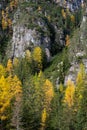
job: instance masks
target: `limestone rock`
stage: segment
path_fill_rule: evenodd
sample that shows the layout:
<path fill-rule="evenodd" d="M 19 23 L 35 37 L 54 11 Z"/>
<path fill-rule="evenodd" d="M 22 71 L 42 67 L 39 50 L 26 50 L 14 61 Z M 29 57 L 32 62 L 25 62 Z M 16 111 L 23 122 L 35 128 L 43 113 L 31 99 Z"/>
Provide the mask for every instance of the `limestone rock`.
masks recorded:
<path fill-rule="evenodd" d="M 45 50 L 47 57 L 48 61 L 50 61 L 51 54 L 52 50 L 50 49 L 53 49 L 53 45 L 57 46 L 58 48 L 59 49 L 64 46 L 64 38 L 62 29 L 56 27 L 55 24 L 53 25 L 48 21 L 46 19 L 39 16 L 36 16 L 36 13 L 34 18 L 32 18 L 33 10 L 34 9 L 30 7 L 26 7 L 23 11 L 19 6 L 18 8 L 14 15 L 13 28 L 13 36 L 12 36 L 10 53 L 6 54 L 9 56 L 13 58 L 16 57 L 24 57 L 26 49 L 29 49 L 31 51 L 35 46 L 39 46 L 43 48 Z M 27 15 L 26 13 L 27 10 Z M 54 39 L 51 38 L 53 38 L 54 36 Z M 30 14 L 31 12 L 31 16 Z M 55 32 L 55 36 L 54 35 Z"/>
<path fill-rule="evenodd" d="M 75 84 L 76 80 L 76 77 L 79 70 L 80 64 L 81 63 L 83 63 L 85 68 L 85 72 L 87 73 L 87 47 L 86 43 L 87 45 L 87 39 L 86 41 L 87 37 L 87 23 L 86 25 L 87 21 L 87 17 L 85 14 L 85 17 L 84 15 L 81 23 L 80 30 L 79 30 L 77 35 L 76 33 L 76 39 L 74 36 L 74 41 L 72 41 L 76 43 L 73 43 L 70 47 L 70 51 L 69 55 L 70 54 L 69 56 L 71 60 L 70 59 L 71 65 L 71 66 L 66 76 L 65 77 L 65 85 L 68 79 L 71 79 Z M 71 55 L 73 56 L 70 56 Z"/>

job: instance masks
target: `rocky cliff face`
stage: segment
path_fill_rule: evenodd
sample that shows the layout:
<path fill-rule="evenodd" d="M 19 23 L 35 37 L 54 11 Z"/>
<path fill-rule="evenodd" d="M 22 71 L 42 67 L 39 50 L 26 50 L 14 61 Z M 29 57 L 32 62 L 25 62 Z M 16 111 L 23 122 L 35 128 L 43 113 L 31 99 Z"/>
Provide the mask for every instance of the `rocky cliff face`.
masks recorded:
<path fill-rule="evenodd" d="M 81 5 L 83 7 L 85 4 L 85 0 L 71 0 L 73 1 L 69 0 L 54 0 L 55 3 L 59 4 L 59 5 L 64 7 L 65 8 L 66 8 L 73 12 L 79 8 Z"/>
<path fill-rule="evenodd" d="M 68 79 L 71 79 L 74 83 L 76 80 L 77 73 L 79 70 L 80 64 L 83 63 L 85 68 L 86 74 L 87 72 L 87 14 L 86 16 L 87 12 L 87 8 L 86 11 L 83 17 L 81 25 L 79 30 L 76 30 L 78 31 L 74 33 L 74 36 L 71 40 L 71 44 L 69 50 L 69 54 L 70 54 L 69 56 L 71 64 L 71 66 L 65 78 L 65 85 Z"/>
<path fill-rule="evenodd" d="M 41 34 L 34 29 L 29 29 L 26 27 L 20 26 L 20 25 L 18 26 L 14 26 L 13 29 L 12 45 L 12 56 L 17 57 L 22 57 L 20 56 L 24 57 L 25 52 L 28 48 L 30 51 L 36 46 L 44 46 L 42 47 L 46 48 L 50 49 L 50 45 L 51 41 L 49 37 L 47 36 L 41 36 Z"/>
<path fill-rule="evenodd" d="M 39 11 L 32 19 L 32 15 L 34 15 L 34 11 L 32 7 L 31 6 L 27 6 L 22 10 L 21 7 L 19 7 L 14 16 L 13 27 L 13 34 L 11 42 L 11 53 L 8 52 L 8 54 L 9 56 L 14 58 L 15 57 L 23 57 L 25 54 L 25 52 L 28 48 L 31 52 L 35 46 L 41 46 L 45 51 L 48 57 L 49 58 L 51 54 L 53 47 L 55 46 L 59 49 L 61 49 L 64 45 L 65 44 L 64 39 L 64 35 L 62 29 L 56 26 L 56 22 L 55 24 L 51 24 L 46 18 L 47 17 L 41 17 L 42 13 L 40 9 L 38 9 Z"/>

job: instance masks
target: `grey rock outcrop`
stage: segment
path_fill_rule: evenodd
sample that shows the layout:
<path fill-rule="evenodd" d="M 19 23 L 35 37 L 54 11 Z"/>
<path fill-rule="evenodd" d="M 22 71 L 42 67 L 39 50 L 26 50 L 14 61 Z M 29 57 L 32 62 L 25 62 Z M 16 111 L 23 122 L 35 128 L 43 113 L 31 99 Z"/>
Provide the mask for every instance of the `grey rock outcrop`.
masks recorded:
<path fill-rule="evenodd" d="M 73 12 L 79 8 L 80 6 L 84 6 L 85 0 L 71 0 L 73 1 L 69 0 L 53 0 L 54 2 L 65 8 L 67 8 L 71 11 Z"/>
<path fill-rule="evenodd" d="M 56 45 L 59 49 L 64 46 L 64 38 L 63 31 L 59 28 L 58 28 L 54 25 L 53 25 L 45 18 L 39 17 L 41 16 L 36 16 L 36 13 L 34 18 L 32 18 L 33 10 L 34 9 L 30 7 L 26 7 L 23 12 L 20 7 L 19 7 L 14 15 L 13 28 L 13 34 L 11 42 L 11 51 L 8 55 L 11 57 L 24 57 L 25 53 L 25 52 L 28 48 L 31 52 L 35 46 L 40 46 L 45 50 L 47 57 L 48 61 L 50 60 L 51 54 L 52 45 Z M 31 14 L 31 15 L 29 14 L 30 12 Z M 26 13 L 27 10 L 27 15 Z M 32 26 L 33 24 L 33 28 Z M 53 38 L 54 36 L 54 40 Z"/>
<path fill-rule="evenodd" d="M 70 46 L 70 54 L 69 52 L 70 56 L 69 54 L 71 65 L 71 66 L 66 76 L 65 77 L 65 85 L 68 79 L 71 79 L 75 84 L 76 80 L 76 77 L 80 67 L 80 63 L 83 63 L 85 68 L 85 72 L 87 73 L 87 16 L 86 13 L 83 17 L 82 22 L 80 27 L 80 31 L 79 29 L 78 34 L 77 33 L 75 38 L 74 36 L 74 41 L 72 42 L 75 42 L 70 44 L 74 44 Z"/>
<path fill-rule="evenodd" d="M 13 26 L 13 30 L 12 45 L 12 56 L 17 57 L 21 57 L 22 55 L 22 58 L 25 54 L 25 50 L 29 49 L 30 50 L 36 46 L 41 46 L 43 41 L 44 44 L 42 45 L 46 48 L 49 48 L 50 50 L 50 38 L 48 37 L 42 37 L 35 29 L 31 30 L 32 29 L 27 29 L 26 27 L 20 26 L 15 26 L 14 28 Z"/>

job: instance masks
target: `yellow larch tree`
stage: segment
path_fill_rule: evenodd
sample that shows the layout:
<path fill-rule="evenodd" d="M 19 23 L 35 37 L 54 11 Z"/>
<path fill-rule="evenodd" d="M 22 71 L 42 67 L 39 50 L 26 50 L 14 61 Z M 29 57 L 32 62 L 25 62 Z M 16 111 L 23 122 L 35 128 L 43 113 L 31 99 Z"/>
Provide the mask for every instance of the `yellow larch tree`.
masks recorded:
<path fill-rule="evenodd" d="M 35 47 L 33 53 L 33 59 L 36 61 L 40 63 L 42 59 L 42 55 L 41 57 L 42 53 L 42 51 L 40 47 Z"/>
<path fill-rule="evenodd" d="M 80 69 L 77 75 L 76 82 L 76 100 L 78 101 L 78 105 L 79 104 L 81 97 L 82 99 L 82 94 L 84 90 L 85 82 L 86 76 L 85 69 L 83 64 L 80 64 Z"/>
<path fill-rule="evenodd" d="M 20 95 L 22 92 L 21 83 L 18 78 L 17 76 L 14 76 L 10 73 L 9 72 L 7 76 L 7 71 L 11 72 L 11 71 L 13 68 L 11 60 L 9 60 L 7 66 L 7 68 L 4 68 L 1 64 L 0 67 L 0 120 L 6 120 L 4 119 L 8 118 L 8 113 L 6 112 L 9 108 L 11 104 L 12 99 L 16 98 L 15 99 L 19 96 L 17 95 Z"/>
<path fill-rule="evenodd" d="M 15 93 L 12 94 L 13 96 L 21 92 L 21 83 L 17 76 L 15 75 L 16 76 L 9 75 L 7 78 L 7 80 L 10 85 L 11 90 Z"/>
<path fill-rule="evenodd" d="M 75 16 L 73 15 L 71 15 L 71 20 L 74 24 L 75 22 Z"/>
<path fill-rule="evenodd" d="M 64 88 L 62 83 L 60 83 L 59 87 L 59 91 L 62 92 L 64 91 Z"/>
<path fill-rule="evenodd" d="M 13 0 L 9 3 L 11 4 L 9 6 L 11 7 L 9 7 L 12 12 L 13 10 L 13 9 L 17 7 L 18 3 L 18 0 Z"/>
<path fill-rule="evenodd" d="M 16 67 L 19 65 L 19 59 L 15 57 L 13 61 L 13 66 Z"/>
<path fill-rule="evenodd" d="M 3 9 L 2 11 L 2 26 L 3 30 L 7 29 L 8 25 L 7 19 L 8 15 L 8 13 L 7 15 Z"/>
<path fill-rule="evenodd" d="M 44 96 L 44 108 L 45 108 L 49 109 L 51 101 L 54 95 L 54 92 L 52 83 L 47 79 L 46 80 L 43 86 Z"/>
<path fill-rule="evenodd" d="M 63 8 L 61 12 L 64 19 L 66 19 L 67 15 L 66 17 L 66 13 Z"/>
<path fill-rule="evenodd" d="M 25 53 L 25 57 L 29 62 L 31 59 L 31 52 L 28 50 L 26 50 Z"/>
<path fill-rule="evenodd" d="M 42 9 L 40 5 L 38 8 L 38 11 L 41 11 Z"/>
<path fill-rule="evenodd" d="M 11 28 L 12 26 L 12 20 L 10 18 L 6 21 L 8 22 L 8 27 Z"/>
<path fill-rule="evenodd" d="M 42 49 L 41 48 L 37 46 L 38 47 L 35 47 L 32 54 L 32 58 L 35 63 L 36 65 L 37 63 L 37 68 L 41 70 L 42 68 Z"/>
<path fill-rule="evenodd" d="M 5 13 L 3 9 L 2 11 L 2 16 L 3 18 Z"/>
<path fill-rule="evenodd" d="M 54 96 L 54 92 L 52 83 L 47 79 L 44 81 L 43 87 L 42 85 L 43 97 L 43 108 L 41 118 L 41 126 L 40 130 L 45 130 L 46 126 L 46 122 L 48 115 L 49 117 L 49 112 L 51 109 L 50 108 L 51 100 L 52 100 Z M 41 71 L 40 74 L 41 76 Z"/>
<path fill-rule="evenodd" d="M 13 69 L 13 67 L 12 60 L 10 58 L 7 63 L 7 69 L 6 67 L 7 71 L 7 72 L 11 73 Z"/>
<path fill-rule="evenodd" d="M 82 64 L 80 64 L 80 69 L 77 75 L 77 77 L 76 81 L 77 85 L 82 81 L 84 80 L 86 75 L 84 65 Z"/>
<path fill-rule="evenodd" d="M 80 64 L 80 69 L 77 75 L 76 82 L 76 87 L 77 85 L 76 89 L 78 89 L 78 92 L 83 91 L 84 85 L 85 82 L 84 82 L 86 74 L 85 71 L 84 65 L 82 64 Z"/>
<path fill-rule="evenodd" d="M 44 124 L 46 122 L 47 112 L 46 114 L 46 109 L 44 107 L 44 110 L 42 112 L 42 123 Z"/>
<path fill-rule="evenodd" d="M 9 75 L 6 79 L 3 75 L 0 79 L 0 119 L 2 120 L 6 119 L 8 115 L 5 113 L 5 112 L 10 105 L 11 101 L 15 96 L 15 98 L 21 93 L 22 93 L 21 83 L 17 77 L 17 76 L 12 77 L 11 74 L 10 77 Z"/>
<path fill-rule="evenodd" d="M 66 35 L 65 42 L 66 40 L 65 45 L 68 46 L 70 45 L 70 39 L 69 35 Z"/>
<path fill-rule="evenodd" d="M 39 130 L 44 130 L 45 128 L 45 126 L 46 124 L 45 125 L 47 117 L 47 112 L 45 107 L 42 112 L 41 119 L 41 129 Z"/>
<path fill-rule="evenodd" d="M 0 79 L 0 120 L 4 120 L 8 117 L 7 116 L 5 112 L 6 108 L 9 106 L 11 98 L 10 92 L 10 88 L 9 85 L 3 75 Z"/>
<path fill-rule="evenodd" d="M 2 19 L 2 27 L 4 31 L 6 29 L 8 25 L 7 21 L 3 18 Z"/>
<path fill-rule="evenodd" d="M 12 26 L 12 20 L 11 20 L 9 15 L 9 11 L 14 11 L 12 10 L 16 8 L 18 4 L 18 0 L 11 0 L 9 4 L 7 5 L 6 9 L 2 10 L 2 26 L 3 30 L 7 29 L 7 27 L 11 28 Z"/>
<path fill-rule="evenodd" d="M 67 87 L 65 91 L 65 93 L 64 102 L 70 107 L 72 107 L 74 102 L 74 99 L 75 87 L 74 83 L 69 79 L 67 82 Z"/>

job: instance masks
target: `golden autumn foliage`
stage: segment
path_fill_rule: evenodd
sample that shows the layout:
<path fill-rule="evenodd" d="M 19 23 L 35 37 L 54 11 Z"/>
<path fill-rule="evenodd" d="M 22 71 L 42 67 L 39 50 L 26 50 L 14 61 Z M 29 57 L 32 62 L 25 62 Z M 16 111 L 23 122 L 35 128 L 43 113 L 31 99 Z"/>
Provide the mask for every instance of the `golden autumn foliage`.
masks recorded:
<path fill-rule="evenodd" d="M 66 18 L 66 13 L 63 8 L 61 12 L 63 17 L 65 20 Z"/>
<path fill-rule="evenodd" d="M 8 15 L 3 9 L 2 12 L 2 27 L 4 31 L 8 26 L 8 24 L 7 19 Z"/>
<path fill-rule="evenodd" d="M 40 130 L 45 130 L 46 124 L 47 116 L 49 116 L 49 112 L 51 109 L 50 108 L 51 100 L 52 100 L 54 96 L 54 92 L 52 83 L 47 79 L 45 80 L 44 81 L 42 88 L 43 94 L 44 92 L 43 99 L 43 108 L 41 116 L 41 126 Z M 43 75 L 41 71 L 40 70 L 39 77 L 39 78 L 44 77 L 41 75 Z M 48 113 L 47 114 L 47 112 L 48 112 Z"/>
<path fill-rule="evenodd" d="M 25 53 L 25 57 L 29 62 L 31 59 L 31 52 L 28 50 L 26 50 Z"/>
<path fill-rule="evenodd" d="M 42 9 L 40 5 L 38 8 L 38 11 L 41 11 Z"/>
<path fill-rule="evenodd" d="M 5 115 L 7 119 L 7 114 L 5 113 L 6 109 L 10 106 L 10 103 L 13 98 L 14 97 L 19 93 L 23 92 L 22 91 L 21 87 L 21 83 L 17 77 L 17 76 L 12 77 L 10 76 L 6 78 L 5 79 L 3 75 L 0 79 L 0 117 L 1 121 L 4 115 L 5 118 Z"/>
<path fill-rule="evenodd" d="M 8 26 L 9 28 L 12 27 L 12 21 L 9 17 L 8 22 Z"/>
<path fill-rule="evenodd" d="M 12 2 L 11 0 L 9 4 L 4 11 L 3 9 L 2 12 L 2 26 L 3 30 L 8 29 L 6 28 L 11 28 L 12 26 L 12 21 L 9 16 L 9 11 L 13 11 L 17 6 L 18 4 L 18 0 L 12 0 Z"/>
<path fill-rule="evenodd" d="M 32 58 L 33 56 L 34 61 L 35 61 L 40 63 L 42 59 L 42 51 L 40 47 L 35 47 L 37 48 L 34 48 L 33 54 Z"/>
<path fill-rule="evenodd" d="M 2 17 L 3 15 L 3 18 L 5 13 L 3 9 L 2 11 Z"/>
<path fill-rule="evenodd" d="M 3 9 L 2 11 L 2 26 L 3 30 L 7 29 L 8 25 L 7 19 L 8 15 Z"/>
<path fill-rule="evenodd" d="M 65 38 L 66 42 L 65 45 L 68 46 L 70 45 L 70 40 L 69 35 L 66 35 L 66 40 Z"/>
<path fill-rule="evenodd" d="M 42 125 L 45 124 L 47 116 L 47 113 L 45 107 L 42 112 L 42 113 L 41 119 Z"/>
<path fill-rule="evenodd" d="M 13 10 L 13 9 L 17 7 L 18 3 L 18 0 L 13 0 L 10 2 L 10 6 L 9 7 L 12 12 Z"/>
<path fill-rule="evenodd" d="M 42 69 L 42 49 L 39 47 L 35 47 L 32 54 L 32 59 L 37 63 L 37 67 L 40 69 Z"/>
<path fill-rule="evenodd" d="M 21 86 L 20 88 L 21 84 L 21 83 L 16 75 L 14 77 L 10 75 L 10 76 L 7 77 L 7 80 L 10 85 L 11 89 L 14 91 L 13 95 L 15 95 L 19 93 L 21 93 Z"/>
<path fill-rule="evenodd" d="M 44 76 L 42 71 L 40 71 L 38 75 L 39 78 L 43 78 L 44 80 Z"/>
<path fill-rule="evenodd" d="M 43 86 L 44 96 L 44 107 L 49 108 L 51 101 L 54 95 L 54 92 L 52 83 L 47 79 L 46 80 Z"/>
<path fill-rule="evenodd" d="M 75 21 L 75 19 L 74 15 L 71 15 L 71 20 L 74 24 Z"/>
<path fill-rule="evenodd" d="M 76 80 L 77 86 L 81 85 L 79 84 L 83 82 L 83 77 L 81 73 L 82 72 L 78 72 L 77 78 Z"/>
<path fill-rule="evenodd" d="M 12 21 L 9 17 L 8 19 L 8 12 L 6 11 L 7 12 L 2 11 L 2 26 L 3 30 L 7 29 L 8 26 L 9 28 L 12 27 Z"/>
<path fill-rule="evenodd" d="M 11 97 L 10 92 L 10 90 L 9 85 L 3 75 L 0 79 L 0 118 L 1 120 L 7 118 L 4 114 L 6 108 L 9 106 Z M 12 93 L 11 92 L 11 94 L 12 94 Z"/>
<path fill-rule="evenodd" d="M 60 83 L 59 88 L 60 92 L 63 92 L 63 85 L 61 84 Z"/>
<path fill-rule="evenodd" d="M 0 120 L 6 120 L 4 119 L 8 118 L 8 113 L 6 113 L 6 111 L 9 107 L 12 99 L 18 95 L 18 94 L 22 93 L 21 83 L 18 78 L 17 76 L 12 76 L 11 72 L 10 74 L 9 72 L 10 75 L 7 76 L 6 74 L 6 70 L 11 71 L 12 69 L 12 64 L 11 60 L 9 60 L 7 66 L 7 68 L 4 68 L 1 64 L 0 67 Z"/>
<path fill-rule="evenodd" d="M 68 80 L 67 83 L 67 89 L 66 87 L 65 94 L 64 101 L 70 108 L 73 104 L 74 98 L 75 87 L 74 83 L 70 80 Z"/>
<path fill-rule="evenodd" d="M 6 20 L 2 18 L 2 27 L 4 31 L 7 27 L 8 25 L 8 24 Z"/>
<path fill-rule="evenodd" d="M 44 108 L 42 112 L 41 119 L 41 126 L 40 130 L 44 130 L 45 128 L 47 116 L 46 108 Z"/>
<path fill-rule="evenodd" d="M 18 58 L 14 58 L 13 63 L 14 67 L 17 67 L 19 65 L 19 61 Z"/>
<path fill-rule="evenodd" d="M 77 75 L 76 83 L 78 84 L 82 81 L 83 81 L 86 75 L 84 65 L 82 63 L 80 66 L 80 69 Z"/>
<path fill-rule="evenodd" d="M 85 81 L 86 76 L 85 69 L 83 64 L 81 64 L 80 67 L 80 69 L 77 75 L 76 82 L 76 89 L 77 97 L 78 103 L 82 97 L 82 92 L 84 91 Z"/>
<path fill-rule="evenodd" d="M 10 58 L 7 63 L 7 68 L 6 68 L 8 72 L 11 72 L 13 68 L 12 61 Z"/>

